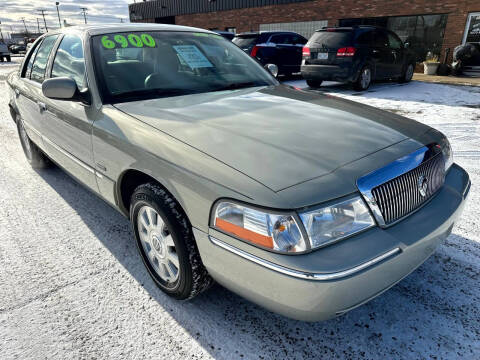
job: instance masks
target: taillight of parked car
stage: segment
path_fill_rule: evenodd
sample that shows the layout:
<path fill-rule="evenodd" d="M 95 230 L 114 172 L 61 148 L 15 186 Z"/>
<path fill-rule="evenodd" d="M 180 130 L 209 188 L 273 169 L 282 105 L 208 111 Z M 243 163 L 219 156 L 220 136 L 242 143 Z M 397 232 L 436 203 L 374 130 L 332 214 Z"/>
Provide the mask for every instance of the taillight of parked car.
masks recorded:
<path fill-rule="evenodd" d="M 337 57 L 352 57 L 355 55 L 356 49 L 355 47 L 346 47 L 342 48 L 339 48 L 337 52 Z"/>
<path fill-rule="evenodd" d="M 303 58 L 309 58 L 311 55 L 310 48 L 306 46 L 304 46 L 302 50 L 302 54 Z"/>
<path fill-rule="evenodd" d="M 256 57 L 257 53 L 260 48 L 260 46 L 256 45 L 252 48 L 250 55 L 253 57 Z"/>

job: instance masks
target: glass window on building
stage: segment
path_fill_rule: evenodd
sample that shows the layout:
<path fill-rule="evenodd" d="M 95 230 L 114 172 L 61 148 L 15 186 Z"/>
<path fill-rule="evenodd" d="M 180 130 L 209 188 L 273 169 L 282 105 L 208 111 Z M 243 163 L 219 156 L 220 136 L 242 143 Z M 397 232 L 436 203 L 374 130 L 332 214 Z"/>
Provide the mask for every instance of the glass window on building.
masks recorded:
<path fill-rule="evenodd" d="M 308 40 L 316 30 L 320 29 L 328 24 L 328 21 L 324 20 L 320 21 L 296 22 L 284 23 L 280 23 L 262 24 L 261 23 L 259 27 L 260 31 L 290 31 L 295 32 L 303 36 Z"/>
<path fill-rule="evenodd" d="M 480 11 L 479 13 L 475 13 L 469 14 L 468 20 L 467 21 L 467 25 L 464 38 L 464 43 L 480 43 Z"/>
<path fill-rule="evenodd" d="M 439 56 L 441 52 L 447 19 L 448 15 L 444 14 L 436 15 L 420 15 L 392 17 L 365 18 L 351 19 L 343 19 L 339 21 L 339 26 L 372 25 L 384 27 L 396 33 L 404 43 L 408 43 L 410 49 L 416 53 L 418 62 L 424 61 L 428 52 L 433 54 Z"/>

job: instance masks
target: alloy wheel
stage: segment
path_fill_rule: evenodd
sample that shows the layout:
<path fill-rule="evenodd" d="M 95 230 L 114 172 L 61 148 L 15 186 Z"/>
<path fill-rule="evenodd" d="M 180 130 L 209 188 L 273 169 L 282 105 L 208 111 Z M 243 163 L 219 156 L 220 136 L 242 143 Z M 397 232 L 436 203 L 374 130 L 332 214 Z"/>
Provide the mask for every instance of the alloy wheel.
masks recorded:
<path fill-rule="evenodd" d="M 361 86 L 363 89 L 367 89 L 369 87 L 371 80 L 371 70 L 368 68 L 364 68 L 361 75 Z"/>
<path fill-rule="evenodd" d="M 173 239 L 164 221 L 155 209 L 149 206 L 142 206 L 138 213 L 137 218 L 138 231 L 140 240 L 147 259 L 157 275 L 164 281 L 170 284 L 175 282 L 179 277 L 180 269 L 178 257 Z"/>
<path fill-rule="evenodd" d="M 410 81 L 412 79 L 414 71 L 414 68 L 412 64 L 408 65 L 405 76 L 405 80 L 408 81 Z"/>

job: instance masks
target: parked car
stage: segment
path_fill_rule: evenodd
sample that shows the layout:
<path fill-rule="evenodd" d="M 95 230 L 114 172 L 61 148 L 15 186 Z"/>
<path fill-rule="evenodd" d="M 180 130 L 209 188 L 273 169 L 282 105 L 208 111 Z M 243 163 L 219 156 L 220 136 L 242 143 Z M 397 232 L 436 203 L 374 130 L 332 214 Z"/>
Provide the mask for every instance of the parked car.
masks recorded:
<path fill-rule="evenodd" d="M 25 52 L 26 52 L 26 45 L 22 44 L 16 44 L 12 46 L 11 46 L 10 50 L 12 54 L 19 54 Z"/>
<path fill-rule="evenodd" d="M 0 62 L 4 62 L 4 60 L 8 62 L 12 61 L 11 60 L 11 55 L 7 45 L 1 41 L 0 42 Z"/>
<path fill-rule="evenodd" d="M 212 30 L 216 33 L 222 36 L 230 41 L 232 41 L 235 36 L 235 33 L 227 31 L 216 30 Z"/>
<path fill-rule="evenodd" d="M 294 32 L 274 31 L 269 31 L 265 32 L 253 32 L 237 34 L 232 42 L 259 61 L 262 65 L 275 64 L 278 68 L 278 75 L 288 75 L 299 72 L 302 59 L 302 48 L 307 43 L 307 39 L 300 35 Z"/>
<path fill-rule="evenodd" d="M 53 161 L 131 220 L 138 251 L 154 282 L 167 294 L 178 299 L 190 299 L 217 282 L 263 307 L 297 319 L 312 321 L 338 316 L 384 292 L 420 265 L 450 233 L 463 208 L 470 186 L 469 175 L 454 163 L 449 143 L 444 135 L 430 127 L 399 115 L 331 96 L 314 94 L 281 84 L 256 61 L 216 33 L 188 27 L 150 24 L 103 25 L 53 30 L 35 43 L 19 71 L 8 75 L 9 104 L 27 160 L 34 168 L 46 167 Z M 124 51 L 129 50 L 130 59 L 126 61 Z"/>
<path fill-rule="evenodd" d="M 301 68 L 301 72 L 310 87 L 315 88 L 320 87 L 323 81 L 328 80 L 353 83 L 355 90 L 367 90 L 373 80 L 397 79 L 401 82 L 409 82 L 412 78 L 415 67 L 415 54 L 409 50 L 395 33 L 385 29 L 372 26 L 356 26 L 354 27 L 327 27 L 315 32 L 303 49 L 303 60 Z"/>

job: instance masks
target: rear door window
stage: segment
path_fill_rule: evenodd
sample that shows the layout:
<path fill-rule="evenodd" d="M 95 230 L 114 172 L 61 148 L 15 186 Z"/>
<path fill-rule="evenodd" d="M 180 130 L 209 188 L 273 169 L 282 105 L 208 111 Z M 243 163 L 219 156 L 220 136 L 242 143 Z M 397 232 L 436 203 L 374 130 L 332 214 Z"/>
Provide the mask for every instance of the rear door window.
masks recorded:
<path fill-rule="evenodd" d="M 352 41 L 352 31 L 340 31 L 319 31 L 314 33 L 309 41 L 309 43 L 313 44 L 320 47 L 335 48 L 350 46 Z"/>
<path fill-rule="evenodd" d="M 29 79 L 30 79 L 31 74 L 36 55 L 40 47 L 41 43 L 41 41 L 40 40 L 40 44 L 38 44 L 32 52 L 29 59 L 25 69 L 22 77 Z"/>
<path fill-rule="evenodd" d="M 290 43 L 288 34 L 277 34 L 279 35 L 274 35 L 270 38 L 269 42 L 276 44 L 288 44 Z"/>
<path fill-rule="evenodd" d="M 32 69 L 30 79 L 36 82 L 41 83 L 45 80 L 45 74 L 47 66 L 48 59 L 54 45 L 59 35 L 53 35 L 45 38 L 40 46 L 35 58 Z"/>
<path fill-rule="evenodd" d="M 355 41 L 356 45 L 359 46 L 363 46 L 367 47 L 372 46 L 373 42 L 373 31 L 364 31 L 366 32 L 361 32 L 357 37 Z"/>
<path fill-rule="evenodd" d="M 249 48 L 254 46 L 257 40 L 258 36 L 249 36 L 245 37 L 241 36 L 243 37 L 235 37 L 232 42 L 239 47 L 243 49 L 244 48 Z"/>
<path fill-rule="evenodd" d="M 379 48 L 388 47 L 388 39 L 387 35 L 384 31 L 378 30 L 376 31 L 375 32 L 374 41 L 374 45 Z"/>
<path fill-rule="evenodd" d="M 303 37 L 299 35 L 292 35 L 294 34 L 290 35 L 290 43 L 294 45 L 302 45 L 306 44 L 307 40 Z"/>

